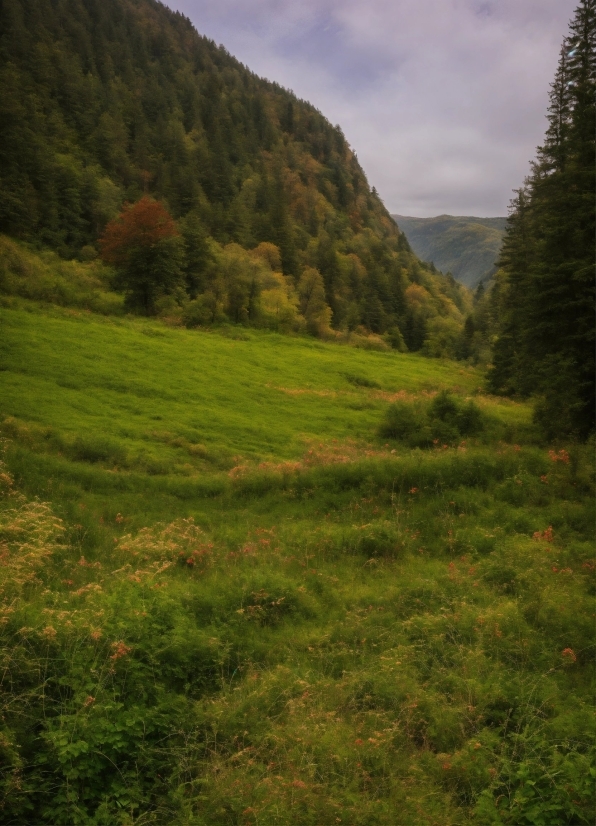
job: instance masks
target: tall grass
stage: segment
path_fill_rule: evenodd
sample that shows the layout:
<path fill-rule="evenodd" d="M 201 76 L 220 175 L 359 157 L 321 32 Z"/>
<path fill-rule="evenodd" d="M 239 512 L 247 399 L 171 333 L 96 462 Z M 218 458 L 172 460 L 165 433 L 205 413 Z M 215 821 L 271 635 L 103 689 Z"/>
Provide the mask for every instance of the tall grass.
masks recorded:
<path fill-rule="evenodd" d="M 328 824 L 591 824 L 594 810 L 593 626 L 596 565 L 593 558 L 593 463 L 590 449 L 571 445 L 542 446 L 533 436 L 528 408 L 478 394 L 481 376 L 459 366 L 395 354 L 351 351 L 332 345 L 249 331 L 245 342 L 138 321 L 81 317 L 32 308 L 2 309 L 2 393 L 0 399 L 5 464 L 0 468 L 1 822 L 9 824 Z M 446 388 L 459 408 L 476 404 L 487 426 L 474 434 L 411 448 L 400 434 L 377 435 L 391 403 L 431 409 Z"/>

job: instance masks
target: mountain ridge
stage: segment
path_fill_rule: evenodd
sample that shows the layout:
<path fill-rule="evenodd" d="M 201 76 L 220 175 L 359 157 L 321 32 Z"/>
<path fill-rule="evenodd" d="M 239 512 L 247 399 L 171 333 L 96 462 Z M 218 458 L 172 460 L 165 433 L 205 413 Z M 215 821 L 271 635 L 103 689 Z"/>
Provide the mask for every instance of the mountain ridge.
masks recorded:
<path fill-rule="evenodd" d="M 504 235 L 507 218 L 503 217 L 482 218 L 474 216 L 455 216 L 444 214 L 430 218 L 421 218 L 392 214 L 392 217 L 405 234 L 414 252 L 425 261 L 432 262 L 441 272 L 450 272 L 455 279 L 473 289 L 480 283 L 490 280 L 497 270 L 496 263 Z"/>

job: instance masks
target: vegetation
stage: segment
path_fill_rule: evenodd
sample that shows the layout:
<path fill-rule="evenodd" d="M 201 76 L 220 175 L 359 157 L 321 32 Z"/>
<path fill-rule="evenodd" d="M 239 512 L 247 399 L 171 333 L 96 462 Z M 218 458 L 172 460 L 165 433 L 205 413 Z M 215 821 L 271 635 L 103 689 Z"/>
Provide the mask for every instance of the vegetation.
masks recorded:
<path fill-rule="evenodd" d="M 584 438 L 595 429 L 595 301 L 594 256 L 595 217 L 596 51 L 596 5 L 593 0 L 581 0 L 563 44 L 557 74 L 551 89 L 548 131 L 531 174 L 513 201 L 502 257 L 502 274 L 499 285 L 498 332 L 490 381 L 493 391 L 542 397 L 537 410 L 538 421 L 551 438 L 564 433 Z"/>
<path fill-rule="evenodd" d="M 182 264 L 184 253 L 181 239 L 171 215 L 156 201 L 144 196 L 136 204 L 126 207 L 122 214 L 108 224 L 100 242 L 103 260 L 116 266 L 119 273 L 119 285 L 126 295 L 126 304 L 133 309 L 140 308 L 147 316 L 155 312 L 157 300 L 183 287 L 183 275 Z"/>
<path fill-rule="evenodd" d="M 475 288 L 482 282 L 488 282 L 495 274 L 506 225 L 506 218 L 460 217 L 445 215 L 429 218 L 417 218 L 398 215 L 392 216 L 406 236 L 413 250 L 422 260 L 432 262 L 442 273 L 449 273 L 458 281 L 471 288 Z"/>
<path fill-rule="evenodd" d="M 486 429 L 486 417 L 473 401 L 463 403 L 444 389 L 430 401 L 414 404 L 410 401 L 397 401 L 388 408 L 385 419 L 380 428 L 379 433 L 381 437 L 397 439 L 406 442 L 410 447 L 453 446 L 461 442 L 461 438 L 479 434 Z"/>
<path fill-rule="evenodd" d="M 482 375 L 472 368 L 395 352 L 364 352 L 310 339 L 235 327 L 206 332 L 167 327 L 158 321 L 98 315 L 12 297 L 0 312 L 4 458 L 0 515 L 2 646 L 2 824 L 97 824 L 358 823 L 406 824 L 570 824 L 592 822 L 594 773 L 592 693 L 593 649 L 593 469 L 591 451 L 578 445 L 540 446 L 528 406 L 478 393 Z M 377 435 L 390 404 L 425 412 L 431 425 L 451 428 L 448 441 L 411 448 L 403 434 Z"/>
<path fill-rule="evenodd" d="M 0 13 L 0 232 L 54 250 L 64 258 L 92 259 L 108 224 L 150 195 L 176 221 L 175 255 L 155 258 L 150 296 L 126 266 L 114 284 L 126 292 L 128 309 L 145 312 L 186 312 L 193 323 L 255 321 L 257 291 L 278 290 L 271 300 L 286 327 L 292 327 L 292 303 L 303 303 L 299 281 L 316 269 L 324 289 L 324 306 L 308 312 L 305 327 L 317 335 L 335 331 L 381 334 L 391 346 L 453 357 L 469 301 L 464 290 L 419 262 L 367 180 L 339 127 L 333 127 L 318 110 L 277 85 L 258 78 L 220 47 L 198 35 L 188 20 L 155 0 L 3 0 Z M 268 260 L 276 277 L 257 284 L 247 251 L 274 244 L 278 253 Z M 155 276 L 167 263 L 171 271 L 162 283 Z M 179 270 L 185 274 L 179 290 Z M 186 310 L 188 300 L 199 302 Z"/>
<path fill-rule="evenodd" d="M 154 0 L 4 0 L 0 7 L 0 227 L 0 415 L 0 823 L 9 826 L 147 826 L 272 826 L 282 824 L 376 826 L 558 826 L 593 823 L 596 770 L 594 739 L 594 459 L 585 353 L 590 340 L 587 238 L 594 215 L 588 202 L 594 1 L 581 0 L 554 89 L 551 127 L 532 180 L 519 192 L 495 286 L 474 295 L 418 260 L 368 184 L 339 129 L 289 92 L 259 79 Z M 495 339 L 495 359 L 487 395 L 485 371 Z M 524 395 L 541 394 L 536 416 Z"/>

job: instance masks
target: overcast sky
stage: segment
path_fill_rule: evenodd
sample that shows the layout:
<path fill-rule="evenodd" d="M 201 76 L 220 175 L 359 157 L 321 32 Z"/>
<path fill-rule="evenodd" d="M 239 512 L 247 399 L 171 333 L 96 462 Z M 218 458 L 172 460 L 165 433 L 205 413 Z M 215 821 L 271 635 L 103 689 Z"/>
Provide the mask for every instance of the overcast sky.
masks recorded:
<path fill-rule="evenodd" d="M 545 132 L 549 85 L 554 77 L 560 47 L 577 0 L 166 0 L 166 4 L 189 17 L 199 32 L 215 40 L 257 74 L 277 82 L 314 104 L 329 120 L 340 125 L 369 178 L 391 213 L 424 217 L 442 214 L 489 216 L 505 215 L 513 188 L 520 186 Z"/>

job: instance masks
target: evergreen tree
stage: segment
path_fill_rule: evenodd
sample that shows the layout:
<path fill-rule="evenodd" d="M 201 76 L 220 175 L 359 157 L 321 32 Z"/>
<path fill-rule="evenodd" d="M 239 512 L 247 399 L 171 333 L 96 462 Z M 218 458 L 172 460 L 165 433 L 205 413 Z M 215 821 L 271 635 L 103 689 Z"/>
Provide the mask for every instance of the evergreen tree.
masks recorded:
<path fill-rule="evenodd" d="M 501 260 L 504 281 L 500 295 L 499 332 L 490 384 L 495 392 L 534 393 L 541 397 L 535 414 L 549 436 L 564 432 L 585 437 L 594 427 L 594 346 L 595 129 L 596 125 L 594 94 L 596 87 L 596 0 L 581 0 L 563 45 L 555 80 L 551 88 L 547 132 L 530 177 L 513 202 Z"/>

